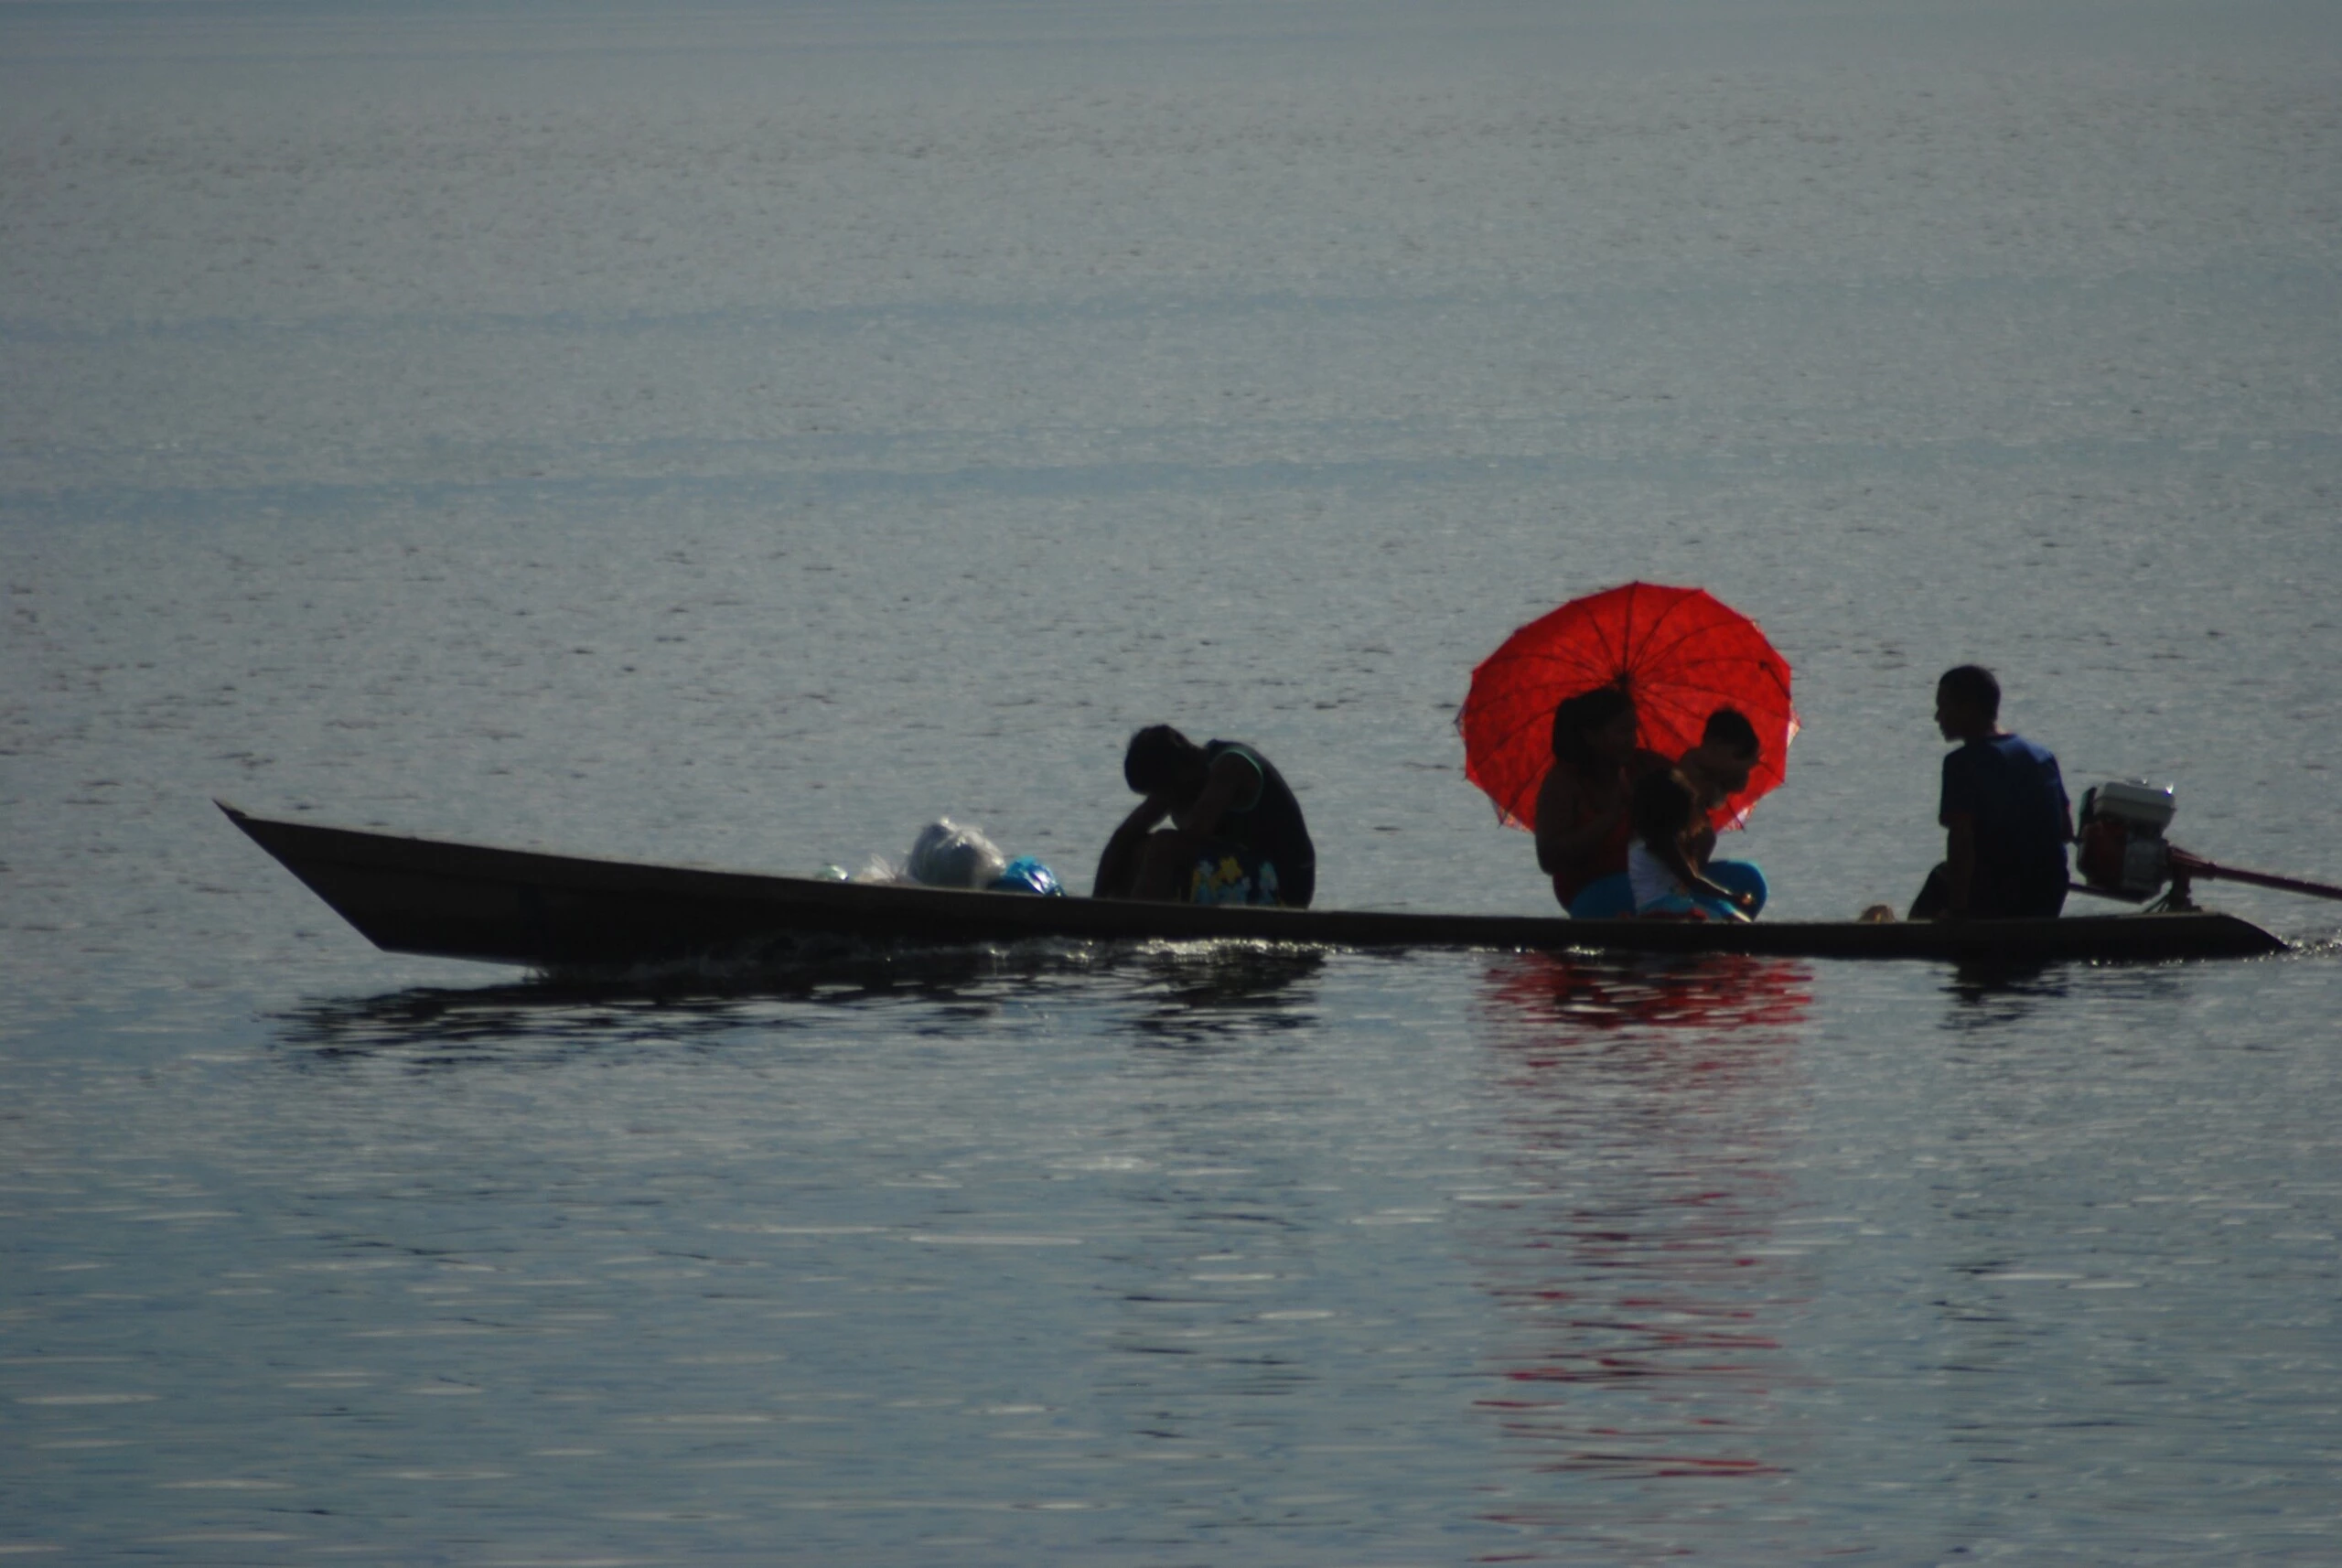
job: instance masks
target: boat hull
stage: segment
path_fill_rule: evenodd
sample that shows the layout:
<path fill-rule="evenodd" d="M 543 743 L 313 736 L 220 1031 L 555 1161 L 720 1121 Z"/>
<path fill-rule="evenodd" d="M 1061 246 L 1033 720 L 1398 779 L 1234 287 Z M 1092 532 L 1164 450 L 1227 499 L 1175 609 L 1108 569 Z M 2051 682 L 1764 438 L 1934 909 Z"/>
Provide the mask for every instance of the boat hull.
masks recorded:
<path fill-rule="evenodd" d="M 1691 922 L 1188 906 L 865 884 L 661 865 L 494 848 L 253 817 L 220 803 L 231 822 L 383 950 L 551 969 L 588 968 L 743 952 L 805 940 L 923 945 L 1004 943 L 1033 939 L 1195 940 L 1236 940 L 1356 948 L 1449 948 L 1670 953 L 1721 952 L 1847 959 L 1926 959 L 2011 963 L 2251 956 L 2283 950 L 2283 941 L 2242 919 L 2209 911 L 1961 922 Z"/>

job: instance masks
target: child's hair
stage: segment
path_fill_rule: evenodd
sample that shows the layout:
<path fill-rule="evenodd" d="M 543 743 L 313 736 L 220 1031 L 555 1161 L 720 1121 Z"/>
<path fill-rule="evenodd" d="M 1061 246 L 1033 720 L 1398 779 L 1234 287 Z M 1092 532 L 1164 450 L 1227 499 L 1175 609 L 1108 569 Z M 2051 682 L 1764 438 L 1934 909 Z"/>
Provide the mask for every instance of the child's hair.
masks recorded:
<path fill-rule="evenodd" d="M 1552 723 L 1550 746 L 1552 757 L 1578 772 L 1592 775 L 1599 762 L 1586 738 L 1588 734 L 1635 710 L 1634 701 L 1625 689 L 1614 683 L 1573 695 L 1558 703 Z"/>
<path fill-rule="evenodd" d="M 1692 826 L 1697 813 L 1697 797 L 1688 779 L 1675 768 L 1656 768 L 1636 780 L 1631 795 L 1630 818 L 1635 833 L 1648 845 L 1678 844 Z"/>
<path fill-rule="evenodd" d="M 1760 744 L 1752 722 L 1739 710 L 1728 706 L 1715 709 L 1705 721 L 1702 739 L 1703 746 L 1721 746 L 1740 755 L 1754 758 L 1760 755 Z"/>

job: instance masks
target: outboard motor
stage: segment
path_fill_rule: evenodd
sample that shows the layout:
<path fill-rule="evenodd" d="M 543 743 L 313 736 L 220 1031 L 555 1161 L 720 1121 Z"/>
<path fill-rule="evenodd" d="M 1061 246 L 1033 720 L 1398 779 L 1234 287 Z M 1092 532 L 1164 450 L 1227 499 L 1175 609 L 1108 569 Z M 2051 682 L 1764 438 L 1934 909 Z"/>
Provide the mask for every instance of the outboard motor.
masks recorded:
<path fill-rule="evenodd" d="M 2163 836 L 2176 810 L 2174 789 L 2131 780 L 2106 782 L 2084 792 L 2079 813 L 2077 867 L 2089 888 L 2117 897 L 2143 900 L 2154 896 L 2173 875 L 2173 850 Z"/>
<path fill-rule="evenodd" d="M 2169 885 L 2151 910 L 2190 911 L 2192 883 L 2200 880 L 2224 880 L 2342 901 L 2342 886 L 2218 865 L 2167 842 L 2163 835 L 2175 812 L 2174 789 L 2134 780 L 2106 782 L 2084 792 L 2078 817 L 2077 890 L 2133 902 L 2143 902 Z"/>

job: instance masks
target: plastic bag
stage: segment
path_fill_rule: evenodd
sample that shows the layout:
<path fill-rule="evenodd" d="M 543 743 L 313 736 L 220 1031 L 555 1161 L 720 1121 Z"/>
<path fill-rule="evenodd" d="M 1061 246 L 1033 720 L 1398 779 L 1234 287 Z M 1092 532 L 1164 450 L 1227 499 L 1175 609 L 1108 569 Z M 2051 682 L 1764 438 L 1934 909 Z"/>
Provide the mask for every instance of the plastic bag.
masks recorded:
<path fill-rule="evenodd" d="M 904 869 L 910 879 L 931 887 L 982 888 L 1003 875 L 1006 868 L 1006 856 L 976 827 L 956 823 L 947 817 L 936 820 L 921 831 L 911 850 Z"/>
<path fill-rule="evenodd" d="M 1001 875 L 985 884 L 986 890 L 1047 896 L 1062 896 L 1064 890 L 1049 868 L 1034 855 L 1020 855 L 1008 862 Z"/>

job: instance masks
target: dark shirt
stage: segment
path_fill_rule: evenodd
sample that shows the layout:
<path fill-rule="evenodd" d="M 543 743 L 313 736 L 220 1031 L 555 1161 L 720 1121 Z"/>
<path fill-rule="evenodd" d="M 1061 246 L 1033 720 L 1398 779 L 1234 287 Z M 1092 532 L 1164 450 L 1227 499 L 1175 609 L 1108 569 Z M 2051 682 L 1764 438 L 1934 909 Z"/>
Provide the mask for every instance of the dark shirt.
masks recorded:
<path fill-rule="evenodd" d="M 1943 758 L 1939 822 L 1948 827 L 1953 815 L 1965 814 L 1973 819 L 1975 863 L 1968 911 L 1981 918 L 2056 914 L 2062 906 L 2068 887 L 2067 842 L 2070 839 L 2070 809 L 2057 760 L 2050 752 L 2014 734 L 1967 742 Z"/>
<path fill-rule="evenodd" d="M 1231 803 L 1210 832 L 1210 838 L 1235 845 L 1275 867 L 1279 902 L 1296 908 L 1306 908 L 1314 893 L 1315 853 L 1298 801 L 1276 768 L 1255 749 L 1242 743 L 1211 740 L 1203 749 L 1211 762 L 1231 752 L 1253 766 L 1260 782 L 1250 797 Z"/>

